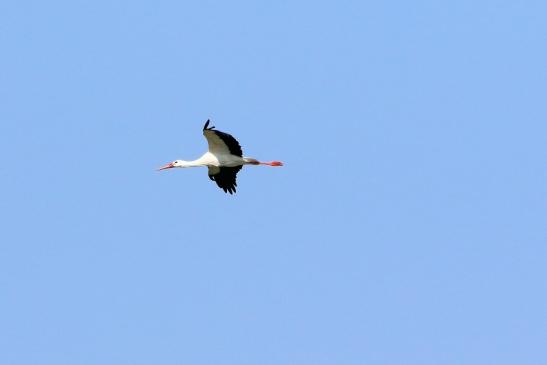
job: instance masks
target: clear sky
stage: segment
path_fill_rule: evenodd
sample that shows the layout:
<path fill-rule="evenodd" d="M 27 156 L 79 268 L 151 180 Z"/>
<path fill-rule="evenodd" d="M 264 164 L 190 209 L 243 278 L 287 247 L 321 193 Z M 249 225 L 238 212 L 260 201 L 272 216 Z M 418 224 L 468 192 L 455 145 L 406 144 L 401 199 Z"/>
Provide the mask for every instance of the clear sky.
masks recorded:
<path fill-rule="evenodd" d="M 0 361 L 1 365 L 290 364 L 320 365 L 325 364 L 547 364 L 547 173 L 547 3 L 543 1 L 212 1 L 4 1 L 0 2 Z M 207 150 L 200 128 L 208 117 L 219 129 L 236 135 L 248 156 L 287 163 L 284 168 L 246 167 L 239 175 L 239 192 L 234 196 L 226 195 L 209 180 L 205 169 L 154 171 L 172 159 L 194 159 Z"/>

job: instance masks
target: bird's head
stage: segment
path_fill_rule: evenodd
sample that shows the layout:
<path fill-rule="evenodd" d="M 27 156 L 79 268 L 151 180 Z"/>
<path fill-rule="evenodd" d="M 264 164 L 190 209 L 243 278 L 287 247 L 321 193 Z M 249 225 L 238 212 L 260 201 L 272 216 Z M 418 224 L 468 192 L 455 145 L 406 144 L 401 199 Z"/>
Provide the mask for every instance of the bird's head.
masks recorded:
<path fill-rule="evenodd" d="M 181 160 L 176 160 L 163 166 L 158 169 L 158 171 L 161 170 L 172 168 L 177 168 L 188 167 L 187 165 L 187 161 Z"/>

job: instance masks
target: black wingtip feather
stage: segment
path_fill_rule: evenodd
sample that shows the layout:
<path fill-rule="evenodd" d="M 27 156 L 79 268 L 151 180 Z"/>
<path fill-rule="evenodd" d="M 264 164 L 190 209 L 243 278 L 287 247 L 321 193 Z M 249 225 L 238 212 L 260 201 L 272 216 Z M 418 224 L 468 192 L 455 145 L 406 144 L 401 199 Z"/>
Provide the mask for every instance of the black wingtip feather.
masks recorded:
<path fill-rule="evenodd" d="M 221 167 L 217 173 L 209 176 L 209 178 L 217 184 L 224 192 L 232 195 L 238 191 L 236 190 L 237 184 L 236 180 L 237 176 L 237 173 L 241 170 L 242 166 L 237 166 L 233 167 Z"/>
<path fill-rule="evenodd" d="M 214 126 L 209 127 L 210 121 L 210 119 L 208 119 L 205 124 L 203 128 L 203 131 L 208 130 L 212 130 L 216 127 Z"/>

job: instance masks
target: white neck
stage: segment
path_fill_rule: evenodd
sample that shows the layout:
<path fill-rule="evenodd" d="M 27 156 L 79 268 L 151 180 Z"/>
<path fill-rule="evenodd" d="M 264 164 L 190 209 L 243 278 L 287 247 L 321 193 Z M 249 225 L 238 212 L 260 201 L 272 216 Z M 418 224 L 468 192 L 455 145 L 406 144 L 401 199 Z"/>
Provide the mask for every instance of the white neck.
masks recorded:
<path fill-rule="evenodd" d="M 198 167 L 203 166 L 214 165 L 216 160 L 214 156 L 213 155 L 209 153 L 205 153 L 204 155 L 199 158 L 195 160 L 189 161 L 182 161 L 181 165 L 178 167 Z"/>
<path fill-rule="evenodd" d="M 196 159 L 198 160 L 188 161 L 184 161 L 178 166 L 177 167 L 185 168 L 188 167 L 196 167 L 205 166 L 205 164 L 200 160 L 202 159 Z"/>

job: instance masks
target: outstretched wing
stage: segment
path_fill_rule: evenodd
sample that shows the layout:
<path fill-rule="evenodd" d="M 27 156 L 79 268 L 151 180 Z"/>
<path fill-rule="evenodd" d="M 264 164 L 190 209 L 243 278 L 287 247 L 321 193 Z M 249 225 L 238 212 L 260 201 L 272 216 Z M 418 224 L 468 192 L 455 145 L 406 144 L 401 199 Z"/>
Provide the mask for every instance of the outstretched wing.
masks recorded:
<path fill-rule="evenodd" d="M 209 178 L 215 182 L 226 193 L 232 194 L 236 192 L 237 181 L 236 183 L 237 174 L 242 168 L 242 166 L 228 167 L 223 167 L 209 166 L 208 170 Z"/>
<path fill-rule="evenodd" d="M 216 155 L 227 155 L 231 154 L 237 156 L 242 157 L 243 153 L 240 145 L 238 141 L 231 135 L 220 131 L 214 130 L 214 126 L 209 127 L 210 120 L 207 120 L 204 126 L 203 131 L 204 135 L 208 142 L 209 152 Z"/>

